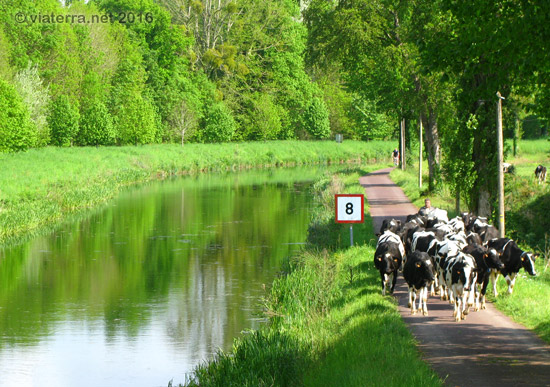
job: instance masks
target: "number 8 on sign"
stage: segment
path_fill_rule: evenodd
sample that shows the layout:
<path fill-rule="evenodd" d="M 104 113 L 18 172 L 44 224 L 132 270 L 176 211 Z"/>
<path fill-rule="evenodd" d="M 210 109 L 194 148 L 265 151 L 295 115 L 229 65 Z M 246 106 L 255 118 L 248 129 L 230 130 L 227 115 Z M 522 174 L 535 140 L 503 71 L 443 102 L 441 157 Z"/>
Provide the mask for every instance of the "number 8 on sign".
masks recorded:
<path fill-rule="evenodd" d="M 336 215 L 335 220 L 339 223 L 362 223 L 364 220 L 363 216 L 364 210 L 364 195 L 335 195 L 335 209 Z"/>

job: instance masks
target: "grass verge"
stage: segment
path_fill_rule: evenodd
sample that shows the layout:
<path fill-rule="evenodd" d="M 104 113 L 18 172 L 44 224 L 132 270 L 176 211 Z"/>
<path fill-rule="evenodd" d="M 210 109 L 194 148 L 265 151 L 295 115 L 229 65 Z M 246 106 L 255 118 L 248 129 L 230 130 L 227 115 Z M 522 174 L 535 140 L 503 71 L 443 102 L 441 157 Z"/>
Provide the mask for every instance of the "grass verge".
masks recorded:
<path fill-rule="evenodd" d="M 550 256 L 550 240 L 544 236 L 550 226 L 550 219 L 547 215 L 550 210 L 550 194 L 547 187 L 536 183 L 529 173 L 522 174 L 521 171 L 534 170 L 535 160 L 548 160 L 548 152 L 550 145 L 547 140 L 521 141 L 518 156 L 511 161 L 516 167 L 516 175 L 505 175 L 506 231 L 507 236 L 514 239 L 525 250 L 539 252 L 542 256 L 536 261 L 537 277 L 531 277 L 521 270 L 512 295 L 508 295 L 504 279 L 500 278 L 497 287 L 499 294 L 498 299 L 492 296 L 492 287 L 489 287 L 488 298 L 501 311 L 533 331 L 546 342 L 550 343 L 550 280 L 550 270 L 548 263 Z M 394 170 L 391 174 L 392 180 L 401 187 L 414 204 L 421 206 L 427 193 L 419 189 L 417 181 L 418 169 L 413 166 L 406 171 Z M 444 186 L 440 191 L 428 194 L 434 206 L 448 210 L 450 216 L 455 216 L 453 196 Z"/>
<path fill-rule="evenodd" d="M 405 385 L 424 386 L 440 386 L 441 382 L 433 371 L 421 360 L 413 338 L 400 317 L 393 296 L 381 296 L 378 273 L 372 263 L 375 242 L 371 220 L 367 215 L 364 224 L 354 226 L 355 247 L 349 247 L 349 228 L 334 223 L 334 193 L 363 193 L 363 188 L 357 184 L 358 177 L 368 171 L 363 169 L 325 178 L 314 186 L 317 204 L 309 231 L 309 247 L 285 263 L 282 275 L 275 280 L 264 301 L 265 310 L 270 319 L 269 325 L 236 341 L 230 354 L 221 352 L 213 359 L 196 368 L 193 379 L 188 382 L 188 386 L 261 386 L 265 385 L 342 386 L 401 386 Z M 380 167 L 370 166 L 369 171 Z"/>
<path fill-rule="evenodd" d="M 215 144 L 188 144 L 183 147 L 173 144 L 115 147 L 58 148 L 50 147 L 12 154 L 0 154 L 0 244 L 14 241 L 60 220 L 70 213 L 96 206 L 115 196 L 123 187 L 159 178 L 210 171 L 222 171 L 252 168 L 268 168 L 278 166 L 287 166 L 352 162 L 372 162 L 390 157 L 392 142 L 374 142 L 346 141 L 340 145 L 329 141 L 274 141 L 266 142 Z"/>

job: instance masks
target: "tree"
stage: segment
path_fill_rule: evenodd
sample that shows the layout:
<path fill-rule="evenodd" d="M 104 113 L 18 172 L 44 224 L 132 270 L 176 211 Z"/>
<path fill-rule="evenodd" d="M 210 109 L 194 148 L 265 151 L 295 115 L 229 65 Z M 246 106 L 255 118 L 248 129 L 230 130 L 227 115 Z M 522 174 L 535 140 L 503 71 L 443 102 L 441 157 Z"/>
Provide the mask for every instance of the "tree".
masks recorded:
<path fill-rule="evenodd" d="M 231 141 L 236 129 L 236 125 L 230 110 L 221 102 L 217 102 L 208 107 L 203 124 L 202 139 L 206 142 L 226 142 Z"/>
<path fill-rule="evenodd" d="M 442 98 L 432 86 L 437 84 L 421 65 L 419 48 L 413 32 L 413 13 L 415 2 L 356 0 L 333 1 L 313 0 L 304 14 L 304 18 L 310 32 L 308 46 L 308 54 L 311 63 L 325 67 L 335 60 L 341 62 L 348 88 L 362 99 L 376 104 L 378 113 L 384 113 L 396 122 L 404 118 L 415 119 L 421 114 L 426 127 L 430 170 L 429 187 L 433 189 L 438 175 L 440 160 L 439 130 L 437 125 L 440 108 L 439 102 Z"/>
<path fill-rule="evenodd" d="M 35 145 L 36 137 L 36 132 L 30 117 L 28 110 L 14 88 L 5 81 L 0 78 L 0 152 L 7 152 L 25 150 Z"/>
<path fill-rule="evenodd" d="M 37 146 L 44 146 L 48 144 L 50 139 L 50 135 L 47 120 L 47 115 L 50 99 L 48 87 L 44 86 L 39 74 L 38 67 L 29 63 L 26 68 L 17 73 L 14 80 L 14 85 L 22 98 L 30 114 L 31 121 L 33 122 L 37 132 Z"/>
<path fill-rule="evenodd" d="M 70 101 L 69 97 L 65 95 L 61 95 L 53 100 L 50 105 L 49 114 L 47 118 L 51 133 L 50 143 L 53 145 L 66 147 L 74 145 L 72 144 L 79 130 L 79 125 L 80 115 L 77 107 L 74 106 Z"/>
<path fill-rule="evenodd" d="M 82 111 L 80 123 L 80 130 L 77 137 L 77 144 L 83 146 L 114 145 L 117 136 L 115 131 L 112 118 L 107 108 L 102 101 L 98 99 L 87 101 L 86 107 Z"/>
<path fill-rule="evenodd" d="M 181 138 L 181 145 L 184 146 L 184 140 L 189 137 L 193 135 L 196 130 L 198 125 L 198 121 L 196 115 L 188 106 L 186 102 L 183 100 L 178 104 L 176 105 L 172 113 L 170 120 L 172 126 L 176 131 Z"/>
<path fill-rule="evenodd" d="M 319 139 L 326 139 L 330 137 L 331 133 L 328 112 L 323 100 L 315 96 L 306 110 L 304 118 L 306 131 L 314 138 Z"/>

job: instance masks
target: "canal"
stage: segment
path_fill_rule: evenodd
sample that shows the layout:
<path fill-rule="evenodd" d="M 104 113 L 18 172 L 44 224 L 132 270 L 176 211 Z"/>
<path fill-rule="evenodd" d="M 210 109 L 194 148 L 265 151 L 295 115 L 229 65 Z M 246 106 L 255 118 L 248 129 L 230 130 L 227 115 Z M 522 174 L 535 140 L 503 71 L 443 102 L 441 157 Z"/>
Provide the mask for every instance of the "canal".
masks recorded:
<path fill-rule="evenodd" d="M 302 247 L 306 238 L 312 200 L 309 190 L 310 183 L 323 173 L 323 169 L 303 168 L 226 174 L 212 174 L 155 182 L 127 190 L 103 207 L 70 220 L 48 233 L 22 244 L 0 249 L 0 386 L 166 386 L 169 382 L 182 383 L 194 366 L 212 356 L 218 349 L 229 350 L 234 339 L 248 329 L 256 329 L 265 321 L 261 313 L 261 298 L 286 258 Z"/>

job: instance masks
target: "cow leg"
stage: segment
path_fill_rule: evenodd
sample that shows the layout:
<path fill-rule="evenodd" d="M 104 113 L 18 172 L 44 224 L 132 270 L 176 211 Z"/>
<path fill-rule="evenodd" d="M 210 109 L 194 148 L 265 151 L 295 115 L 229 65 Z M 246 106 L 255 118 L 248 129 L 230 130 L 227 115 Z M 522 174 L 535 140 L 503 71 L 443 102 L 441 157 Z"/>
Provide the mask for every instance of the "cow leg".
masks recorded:
<path fill-rule="evenodd" d="M 492 270 L 491 269 L 490 277 L 493 287 L 493 292 L 495 297 L 497 297 L 498 296 L 497 285 L 498 276 L 499 274 Z"/>
<path fill-rule="evenodd" d="M 482 286 L 480 294 L 481 300 L 481 309 L 486 309 L 485 298 L 485 296 L 487 288 L 489 281 L 489 276 L 487 275 L 485 275 Z"/>
<path fill-rule="evenodd" d="M 428 315 L 427 304 L 428 293 L 428 289 L 427 287 L 423 287 L 421 290 L 422 300 L 423 304 L 422 307 L 423 315 L 427 316 Z"/>
<path fill-rule="evenodd" d="M 417 297 L 416 291 L 413 287 L 411 292 L 412 294 L 412 305 L 411 314 L 415 315 L 417 311 L 416 306 L 416 295 Z"/>
<path fill-rule="evenodd" d="M 386 291 L 387 275 L 382 273 L 381 273 L 382 291 L 382 295 L 384 296 L 386 295 Z"/>
<path fill-rule="evenodd" d="M 474 305 L 475 295 L 477 288 L 476 284 L 477 278 L 474 278 L 473 282 L 470 288 L 471 290 L 467 292 L 467 297 L 468 301 L 467 306 L 469 307 Z"/>
<path fill-rule="evenodd" d="M 510 273 L 509 275 L 504 278 L 506 279 L 508 286 L 508 293 L 511 294 L 512 294 L 515 283 L 517 273 Z"/>
<path fill-rule="evenodd" d="M 411 308 L 412 308 L 412 296 L 413 288 L 409 286 L 408 296 L 409 298 L 408 303 L 408 307 Z M 412 314 L 412 309 L 411 312 Z"/>
<path fill-rule="evenodd" d="M 442 273 L 439 273 L 439 285 L 440 299 L 442 300 L 446 300 L 447 293 L 446 290 L 444 278 Z"/>
<path fill-rule="evenodd" d="M 468 296 L 466 292 L 464 292 L 462 293 L 461 302 L 461 319 L 465 319 L 467 314 L 469 313 L 469 307 L 467 304 L 467 298 Z"/>
<path fill-rule="evenodd" d="M 480 310 L 480 292 L 477 286 L 477 282 L 474 286 L 474 311 L 476 312 Z"/>
<path fill-rule="evenodd" d="M 393 294 L 396 283 L 397 277 L 397 272 L 393 272 L 390 276 L 392 277 L 392 285 L 391 287 L 390 294 Z"/>
<path fill-rule="evenodd" d="M 461 314 L 460 303 L 460 299 L 457 295 L 456 300 L 456 302 L 454 302 L 454 311 L 453 316 L 455 317 L 455 321 L 458 322 L 461 320 Z"/>

